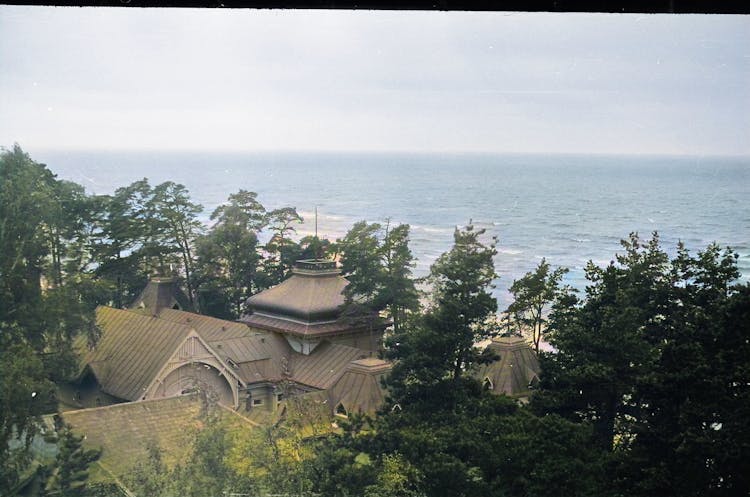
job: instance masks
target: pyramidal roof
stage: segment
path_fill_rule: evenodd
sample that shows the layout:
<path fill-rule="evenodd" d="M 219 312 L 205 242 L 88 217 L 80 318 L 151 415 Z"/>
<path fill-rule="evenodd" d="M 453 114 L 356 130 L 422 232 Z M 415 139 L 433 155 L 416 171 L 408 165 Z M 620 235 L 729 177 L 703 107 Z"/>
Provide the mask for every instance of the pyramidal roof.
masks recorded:
<path fill-rule="evenodd" d="M 531 393 L 530 388 L 538 379 L 540 371 L 539 363 L 536 355 L 530 346 L 523 337 L 496 337 L 487 347 L 498 355 L 499 359 L 488 364 L 481 365 L 477 373 L 477 378 L 488 388 L 496 393 L 503 393 L 512 397 L 528 397 Z"/>
<path fill-rule="evenodd" d="M 292 271 L 292 276 L 281 283 L 249 298 L 247 302 L 253 313 L 308 323 L 330 322 L 335 320 L 339 317 L 342 307 L 345 303 L 344 288 L 348 285 L 348 281 L 342 276 L 334 261 L 312 260 L 303 260 L 297 262 Z"/>
<path fill-rule="evenodd" d="M 348 414 L 358 412 L 373 414 L 384 404 L 385 392 L 381 382 L 383 376 L 391 370 L 392 364 L 383 360 L 375 358 L 364 358 L 350 362 L 343 374 L 329 392 L 331 403 L 339 413 L 341 408 Z"/>
<path fill-rule="evenodd" d="M 181 289 L 176 279 L 172 277 L 152 277 L 149 281 L 147 285 L 130 307 L 132 310 L 142 310 L 148 313 L 155 314 L 160 310 L 165 308 L 192 311 L 192 306 L 188 297 Z"/>

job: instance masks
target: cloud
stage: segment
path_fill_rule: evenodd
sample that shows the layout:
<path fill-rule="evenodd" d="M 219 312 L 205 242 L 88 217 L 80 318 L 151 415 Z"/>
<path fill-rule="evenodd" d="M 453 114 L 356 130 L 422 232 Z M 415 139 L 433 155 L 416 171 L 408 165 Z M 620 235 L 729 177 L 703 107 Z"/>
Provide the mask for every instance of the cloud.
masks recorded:
<path fill-rule="evenodd" d="M 42 148 L 276 149 L 486 151 L 735 154 L 750 154 L 750 50 L 749 20 L 739 16 L 628 16 L 624 15 L 326 11 L 232 11 L 175 9 L 81 9 L 1 6 L 0 19 L 0 144 Z"/>

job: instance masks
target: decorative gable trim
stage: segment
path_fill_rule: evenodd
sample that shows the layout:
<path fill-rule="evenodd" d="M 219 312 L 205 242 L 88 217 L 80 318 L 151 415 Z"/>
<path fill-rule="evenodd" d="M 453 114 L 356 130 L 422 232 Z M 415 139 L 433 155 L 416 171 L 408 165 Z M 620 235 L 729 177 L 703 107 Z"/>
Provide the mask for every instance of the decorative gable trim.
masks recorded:
<path fill-rule="evenodd" d="M 158 390 L 170 373 L 185 365 L 199 363 L 208 365 L 217 369 L 229 384 L 232 390 L 234 405 L 235 409 L 239 407 L 239 387 L 246 388 L 247 384 L 239 377 L 232 367 L 227 364 L 221 357 L 195 330 L 191 329 L 187 336 L 180 344 L 146 389 L 142 400 L 155 398 Z"/>

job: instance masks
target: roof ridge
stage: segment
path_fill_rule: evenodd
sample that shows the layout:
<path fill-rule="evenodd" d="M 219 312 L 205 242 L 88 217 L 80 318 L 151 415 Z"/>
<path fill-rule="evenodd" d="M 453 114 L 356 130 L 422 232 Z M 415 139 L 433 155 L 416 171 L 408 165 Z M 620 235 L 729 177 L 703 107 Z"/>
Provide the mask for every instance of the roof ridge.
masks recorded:
<path fill-rule="evenodd" d="M 192 394 L 178 395 L 170 397 L 151 398 L 153 399 L 140 400 L 121 402 L 109 405 L 92 407 L 80 409 L 65 411 L 62 414 L 66 415 L 94 411 L 128 407 L 133 406 L 158 402 L 171 401 L 175 401 L 178 399 L 184 399 L 189 400 L 193 397 L 198 398 L 198 393 L 190 393 Z"/>

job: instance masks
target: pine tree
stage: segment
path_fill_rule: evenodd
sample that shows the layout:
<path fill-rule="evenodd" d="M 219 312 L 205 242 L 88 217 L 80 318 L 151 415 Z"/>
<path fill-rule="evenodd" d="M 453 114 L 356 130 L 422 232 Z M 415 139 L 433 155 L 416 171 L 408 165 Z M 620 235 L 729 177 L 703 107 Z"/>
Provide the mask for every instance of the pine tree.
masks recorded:
<path fill-rule="evenodd" d="M 89 465 L 98 459 L 101 454 L 101 450 L 86 450 L 82 444 L 83 436 L 76 436 L 68 425 L 64 425 L 59 433 L 58 442 L 58 451 L 53 472 L 47 486 L 49 494 L 64 497 L 70 497 L 84 495 L 87 486 Z"/>

